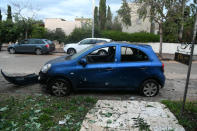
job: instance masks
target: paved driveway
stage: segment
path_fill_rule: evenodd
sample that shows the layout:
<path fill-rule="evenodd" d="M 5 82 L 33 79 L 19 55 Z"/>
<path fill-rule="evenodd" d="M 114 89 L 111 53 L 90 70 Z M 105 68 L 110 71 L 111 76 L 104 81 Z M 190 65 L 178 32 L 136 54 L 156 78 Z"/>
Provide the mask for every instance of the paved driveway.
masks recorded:
<path fill-rule="evenodd" d="M 159 95 L 153 98 L 146 98 L 142 97 L 135 93 L 131 92 L 121 92 L 123 93 L 115 92 L 94 92 L 86 93 L 88 92 L 76 93 L 72 95 L 90 95 L 97 96 L 102 99 L 128 99 L 143 100 L 158 101 L 162 99 L 169 99 L 178 100 L 182 99 L 183 94 L 185 85 L 185 81 L 187 70 L 187 66 L 176 62 L 170 61 L 171 62 L 164 61 L 165 66 L 165 70 L 166 78 L 167 78 L 165 87 L 160 91 Z M 1 53 L 0 51 L 0 68 L 9 73 L 27 73 L 25 74 L 37 72 L 35 73 L 38 73 L 43 64 L 47 62 L 47 61 L 58 57 L 65 54 L 42 55 L 38 56 L 37 55 L 25 54 L 16 54 L 12 55 L 7 53 L 6 51 L 2 51 Z M 1 75 L 0 76 L 0 93 L 24 94 L 43 93 L 44 93 L 41 89 L 41 88 L 38 84 L 24 87 L 17 87 L 13 85 L 8 83 L 3 79 Z M 193 66 L 192 67 L 191 79 L 189 87 L 188 98 L 192 100 L 196 100 L 197 98 L 197 62 L 194 62 Z"/>
<path fill-rule="evenodd" d="M 148 130 L 155 131 L 171 131 L 169 130 L 178 131 L 184 131 L 184 129 L 181 125 L 177 124 L 178 122 L 176 118 L 163 104 L 156 102 L 134 101 L 128 101 L 106 100 L 99 100 L 96 104 L 94 108 L 89 111 L 84 120 L 81 127 L 81 131 L 136 131 L 145 130 L 150 131 Z"/>

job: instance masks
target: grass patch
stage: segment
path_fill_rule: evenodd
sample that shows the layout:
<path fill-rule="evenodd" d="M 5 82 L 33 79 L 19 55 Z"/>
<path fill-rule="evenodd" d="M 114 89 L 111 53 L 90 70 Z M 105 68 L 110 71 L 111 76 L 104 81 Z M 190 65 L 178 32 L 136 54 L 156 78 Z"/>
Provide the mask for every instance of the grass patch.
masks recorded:
<path fill-rule="evenodd" d="M 0 96 L 0 130 L 80 130 L 81 125 L 84 118 L 86 114 L 94 105 L 97 101 L 95 98 L 91 97 L 69 97 L 61 98 L 50 96 L 30 96 L 18 97 Z M 59 125 L 59 121 L 64 121 L 65 124 Z"/>
<path fill-rule="evenodd" d="M 196 131 L 197 129 L 197 101 L 191 102 L 187 102 L 185 106 L 185 111 L 183 115 L 180 115 L 180 113 L 182 106 L 182 100 L 181 102 L 179 101 L 175 101 L 163 100 L 162 103 L 166 105 L 173 114 L 174 112 L 174 114 L 178 120 L 181 125 L 188 131 Z"/>

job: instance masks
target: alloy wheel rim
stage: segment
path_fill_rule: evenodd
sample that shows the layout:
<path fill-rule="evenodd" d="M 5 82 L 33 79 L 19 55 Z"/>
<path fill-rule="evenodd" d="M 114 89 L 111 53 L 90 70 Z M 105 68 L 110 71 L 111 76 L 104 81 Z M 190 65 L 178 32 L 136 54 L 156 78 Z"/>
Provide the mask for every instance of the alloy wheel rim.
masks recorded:
<path fill-rule="evenodd" d="M 143 89 L 144 95 L 150 97 L 155 95 L 156 94 L 158 89 L 156 84 L 152 82 L 148 82 L 150 83 L 145 84 Z"/>
<path fill-rule="evenodd" d="M 10 49 L 10 53 L 13 54 L 15 53 L 15 50 L 14 49 Z"/>
<path fill-rule="evenodd" d="M 70 51 L 69 49 L 69 54 L 73 55 L 75 52 L 72 48 Z"/>
<path fill-rule="evenodd" d="M 53 94 L 55 94 L 57 96 L 65 96 L 67 93 L 68 88 L 65 84 L 64 82 L 58 81 L 56 82 L 52 85 L 52 90 Z"/>
<path fill-rule="evenodd" d="M 38 48 L 36 51 L 37 56 L 38 55 L 42 54 L 41 53 L 41 52 Z"/>

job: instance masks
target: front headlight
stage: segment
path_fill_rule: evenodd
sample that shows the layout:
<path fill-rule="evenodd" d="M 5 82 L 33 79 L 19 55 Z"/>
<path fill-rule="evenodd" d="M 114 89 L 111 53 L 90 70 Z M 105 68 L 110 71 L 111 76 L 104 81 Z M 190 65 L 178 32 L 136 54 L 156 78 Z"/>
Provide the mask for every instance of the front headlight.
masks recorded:
<path fill-rule="evenodd" d="M 47 73 L 47 71 L 51 68 L 51 64 L 47 64 L 43 66 L 41 70 L 41 72 L 46 73 Z"/>

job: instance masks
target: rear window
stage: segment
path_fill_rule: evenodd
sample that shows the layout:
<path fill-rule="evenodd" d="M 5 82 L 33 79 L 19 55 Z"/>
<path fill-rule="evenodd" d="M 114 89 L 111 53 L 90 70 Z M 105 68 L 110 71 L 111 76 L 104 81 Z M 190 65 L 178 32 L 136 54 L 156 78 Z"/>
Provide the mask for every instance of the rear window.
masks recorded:
<path fill-rule="evenodd" d="M 49 44 L 50 44 L 54 43 L 50 40 L 49 40 L 45 39 L 47 40 L 43 40 Z"/>
<path fill-rule="evenodd" d="M 121 47 L 121 62 L 132 62 L 143 61 L 147 61 L 149 60 L 147 55 L 145 53 L 138 49 L 129 47 Z"/>
<path fill-rule="evenodd" d="M 36 39 L 38 40 L 34 40 L 35 44 L 44 44 L 46 43 L 42 40 Z"/>

